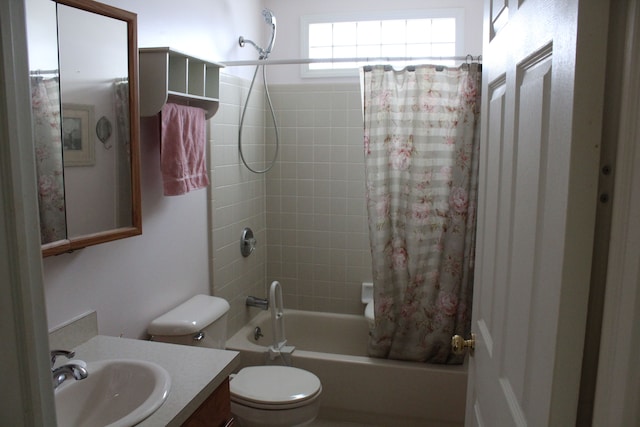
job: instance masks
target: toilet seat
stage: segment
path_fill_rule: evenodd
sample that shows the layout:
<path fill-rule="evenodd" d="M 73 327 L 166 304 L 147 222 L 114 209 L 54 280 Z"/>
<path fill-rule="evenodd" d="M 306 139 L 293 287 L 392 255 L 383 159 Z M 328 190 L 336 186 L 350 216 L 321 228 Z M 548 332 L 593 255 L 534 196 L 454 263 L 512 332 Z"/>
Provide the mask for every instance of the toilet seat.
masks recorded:
<path fill-rule="evenodd" d="M 318 377 L 307 371 L 293 367 L 277 366 L 252 366 L 241 369 L 232 379 L 230 383 L 231 400 L 239 404 L 254 408 L 279 410 L 295 408 L 309 404 L 319 396 L 322 388 Z"/>

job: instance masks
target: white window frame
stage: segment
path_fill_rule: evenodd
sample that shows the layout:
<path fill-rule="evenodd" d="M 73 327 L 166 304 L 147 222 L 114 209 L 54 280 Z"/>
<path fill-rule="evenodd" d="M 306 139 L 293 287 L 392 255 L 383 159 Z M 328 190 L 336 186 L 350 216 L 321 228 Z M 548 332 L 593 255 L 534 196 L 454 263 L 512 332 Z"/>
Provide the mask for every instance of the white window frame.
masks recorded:
<path fill-rule="evenodd" d="M 309 25 L 319 23 L 331 23 L 376 20 L 421 19 L 455 18 L 456 22 L 456 41 L 455 56 L 464 56 L 465 49 L 464 42 L 464 8 L 441 8 L 435 9 L 404 10 L 369 12 L 354 12 L 346 14 L 332 14 L 310 15 L 300 16 L 300 52 L 301 58 L 309 59 Z M 302 64 L 300 70 L 302 78 L 325 77 L 349 77 L 358 76 L 358 68 L 342 69 L 332 69 L 310 70 L 308 64 Z"/>

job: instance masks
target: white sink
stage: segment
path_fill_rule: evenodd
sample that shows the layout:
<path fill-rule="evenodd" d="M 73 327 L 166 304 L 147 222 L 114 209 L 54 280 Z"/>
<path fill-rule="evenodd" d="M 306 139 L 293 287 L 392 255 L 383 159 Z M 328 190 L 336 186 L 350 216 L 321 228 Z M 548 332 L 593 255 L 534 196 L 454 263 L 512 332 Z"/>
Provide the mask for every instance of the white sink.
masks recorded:
<path fill-rule="evenodd" d="M 88 378 L 81 380 L 68 379 L 55 390 L 55 400 L 58 425 L 68 427 L 97 426 L 126 427 L 135 425 L 150 415 L 162 405 L 168 394 L 171 382 L 168 372 L 157 364 L 141 360 L 125 359 L 115 359 L 87 363 Z"/>

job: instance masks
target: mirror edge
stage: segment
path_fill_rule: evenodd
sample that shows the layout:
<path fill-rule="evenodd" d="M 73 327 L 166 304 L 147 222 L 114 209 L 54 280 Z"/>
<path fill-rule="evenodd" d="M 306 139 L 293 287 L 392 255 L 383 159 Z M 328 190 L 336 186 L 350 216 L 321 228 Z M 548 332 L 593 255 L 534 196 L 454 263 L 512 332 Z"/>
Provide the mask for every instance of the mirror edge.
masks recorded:
<path fill-rule="evenodd" d="M 53 0 L 57 3 L 99 14 L 108 17 L 121 20 L 127 23 L 129 87 L 129 104 L 131 140 L 130 145 L 131 177 L 132 227 L 124 227 L 53 242 L 42 245 L 42 257 L 46 257 L 65 253 L 91 246 L 142 234 L 141 192 L 140 181 L 140 126 L 139 117 L 138 68 L 137 15 L 138 14 L 94 1 L 80 0 Z"/>

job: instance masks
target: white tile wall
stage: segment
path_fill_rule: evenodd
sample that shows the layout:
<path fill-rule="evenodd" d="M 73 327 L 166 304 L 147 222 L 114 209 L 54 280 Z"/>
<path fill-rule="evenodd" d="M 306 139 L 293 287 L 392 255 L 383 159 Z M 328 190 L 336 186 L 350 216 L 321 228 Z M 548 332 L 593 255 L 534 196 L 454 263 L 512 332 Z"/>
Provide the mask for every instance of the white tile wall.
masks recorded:
<path fill-rule="evenodd" d="M 267 203 L 266 208 L 268 234 L 267 281 L 279 280 L 283 286 L 286 306 L 299 309 L 361 314 L 360 283 L 371 278 L 371 265 L 364 194 L 364 170 L 362 146 L 362 122 L 359 84 L 338 84 L 271 85 L 270 90 L 281 134 L 281 154 L 276 171 L 267 175 Z M 270 121 L 266 120 L 267 129 L 271 127 Z M 269 130 L 266 137 L 273 137 Z"/>
<path fill-rule="evenodd" d="M 228 322 L 230 334 L 235 332 L 257 313 L 245 307 L 246 295 L 265 297 L 265 279 L 267 250 L 265 204 L 266 197 L 265 176 L 253 174 L 242 166 L 238 150 L 238 133 L 241 114 L 248 92 L 249 82 L 240 78 L 222 73 L 220 85 L 220 109 L 211 121 L 210 169 L 212 178 L 209 192 L 210 208 L 210 239 L 212 259 L 213 294 L 228 299 L 231 306 Z M 252 91 L 243 128 L 243 152 L 254 168 L 261 168 L 264 157 L 264 128 L 263 97 L 259 87 Z M 257 240 L 257 249 L 245 259 L 240 252 L 240 238 L 243 227 L 251 227 Z"/>
<path fill-rule="evenodd" d="M 237 331 L 257 311 L 244 307 L 246 295 L 267 297 L 267 287 L 275 279 L 283 285 L 286 308 L 361 314 L 360 284 L 372 277 L 364 194 L 364 170 L 362 148 L 362 123 L 359 84 L 341 84 L 269 85 L 278 124 L 280 145 L 277 163 L 266 175 L 255 175 L 241 166 L 237 145 L 241 110 L 250 82 L 222 73 L 220 110 L 212 120 L 211 137 L 211 242 L 212 246 L 214 294 L 226 298 L 231 304 L 229 333 Z M 254 166 L 261 169 L 273 154 L 275 139 L 273 123 L 260 86 L 256 86 L 253 91 L 243 129 L 243 148 L 248 159 L 261 160 Z M 258 241 L 258 249 L 248 258 L 242 258 L 239 249 L 240 232 L 244 226 L 251 226 Z"/>

